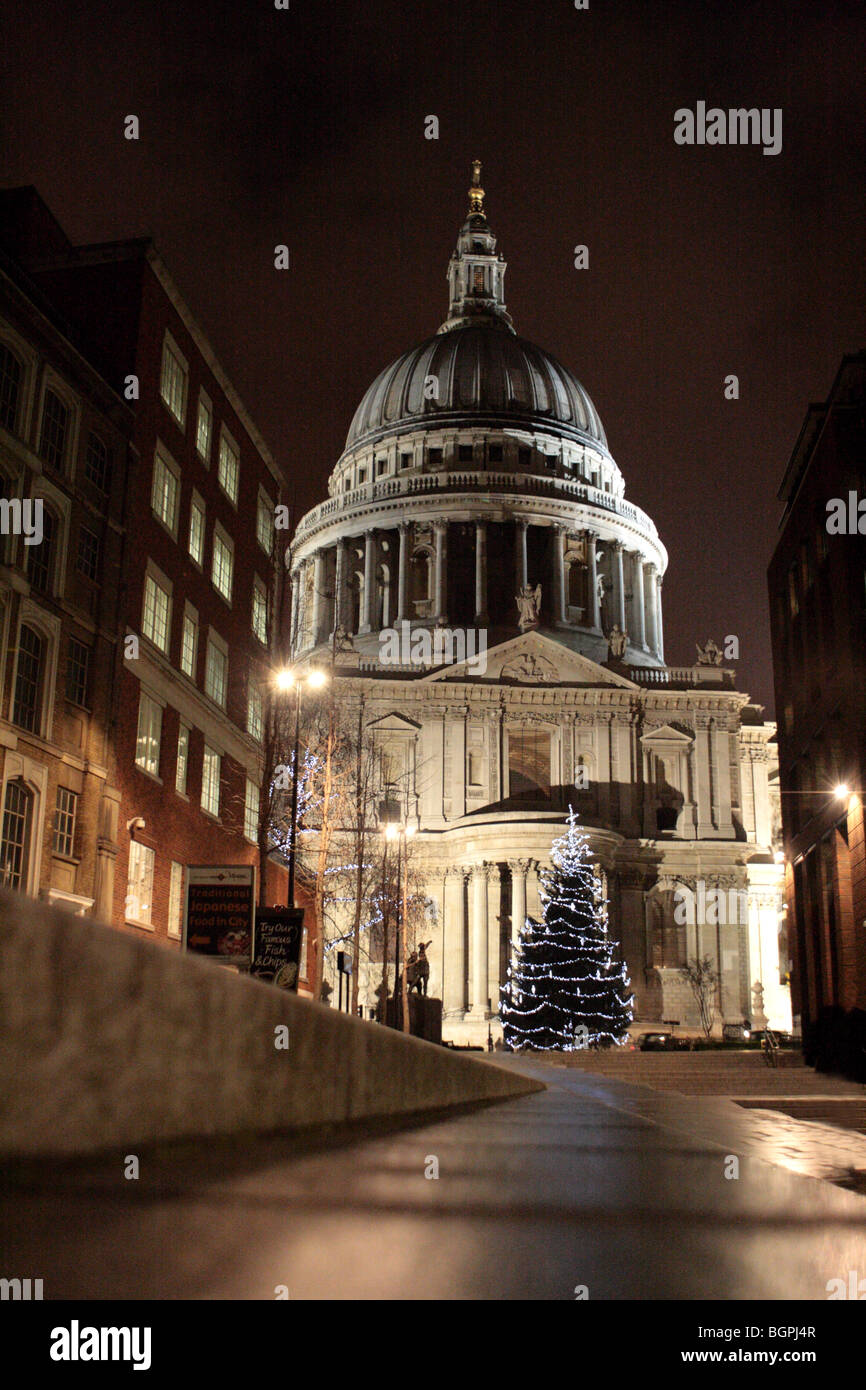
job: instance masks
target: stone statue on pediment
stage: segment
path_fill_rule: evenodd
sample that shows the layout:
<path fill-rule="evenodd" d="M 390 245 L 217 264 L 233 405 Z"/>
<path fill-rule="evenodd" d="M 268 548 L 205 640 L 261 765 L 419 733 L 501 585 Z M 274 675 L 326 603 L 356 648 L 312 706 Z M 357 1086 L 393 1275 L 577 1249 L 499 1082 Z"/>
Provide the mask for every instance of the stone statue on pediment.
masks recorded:
<path fill-rule="evenodd" d="M 609 660 L 622 661 L 625 655 L 628 641 L 628 633 L 615 624 L 608 635 Z"/>
<path fill-rule="evenodd" d="M 703 648 L 697 643 L 698 659 L 697 664 L 703 666 L 721 666 L 723 658 L 723 652 L 712 639 L 708 639 Z"/>
<path fill-rule="evenodd" d="M 541 586 L 539 582 L 534 588 L 528 584 L 523 586 L 515 599 L 519 612 L 519 627 L 522 632 L 538 627 L 540 619 L 541 595 Z"/>

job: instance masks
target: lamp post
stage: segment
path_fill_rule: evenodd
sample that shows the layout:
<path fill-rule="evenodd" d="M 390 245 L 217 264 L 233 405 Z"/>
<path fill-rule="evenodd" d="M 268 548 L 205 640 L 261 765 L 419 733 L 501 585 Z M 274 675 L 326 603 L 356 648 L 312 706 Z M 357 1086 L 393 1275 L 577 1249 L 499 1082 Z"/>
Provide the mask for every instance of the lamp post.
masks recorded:
<path fill-rule="evenodd" d="M 395 1012 L 397 1008 L 397 980 L 401 977 L 400 1004 L 400 1028 L 406 1034 L 410 1029 L 406 964 L 406 950 L 408 899 L 408 851 L 407 842 L 416 832 L 416 826 L 391 822 L 386 825 L 385 832 L 386 841 L 398 839 L 398 865 L 400 852 L 402 851 L 402 912 L 398 918 L 395 957 Z"/>
<path fill-rule="evenodd" d="M 295 907 L 295 883 L 298 785 L 299 777 L 299 743 L 302 688 L 305 683 L 311 689 L 320 689 L 327 681 L 327 673 L 316 669 L 310 671 L 305 675 L 297 674 L 287 667 L 276 674 L 276 684 L 279 689 L 285 691 L 295 688 L 295 716 L 290 826 L 289 872 L 287 898 L 289 907 Z"/>

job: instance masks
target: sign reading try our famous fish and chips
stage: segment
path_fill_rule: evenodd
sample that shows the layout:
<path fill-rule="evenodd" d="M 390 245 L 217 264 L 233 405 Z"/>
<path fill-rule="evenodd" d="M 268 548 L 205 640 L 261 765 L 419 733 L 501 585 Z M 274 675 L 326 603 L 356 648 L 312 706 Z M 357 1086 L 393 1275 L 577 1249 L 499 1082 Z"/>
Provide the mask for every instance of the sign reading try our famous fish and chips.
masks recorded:
<path fill-rule="evenodd" d="M 300 908 L 276 907 L 257 910 L 255 917 L 255 935 L 252 973 L 260 978 L 272 980 L 274 984 L 293 990 L 297 990 L 304 917 L 304 911 Z"/>
<path fill-rule="evenodd" d="M 255 868 L 251 866 L 209 866 L 188 866 L 186 870 L 186 896 L 184 920 L 184 948 L 193 953 L 248 965 L 251 960 L 255 906 Z"/>

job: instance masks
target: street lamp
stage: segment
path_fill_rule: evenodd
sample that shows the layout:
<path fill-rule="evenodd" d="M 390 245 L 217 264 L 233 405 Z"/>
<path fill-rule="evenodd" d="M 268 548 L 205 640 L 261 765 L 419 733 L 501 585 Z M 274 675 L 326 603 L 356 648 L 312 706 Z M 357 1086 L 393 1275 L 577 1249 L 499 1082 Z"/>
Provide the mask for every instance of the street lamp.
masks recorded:
<path fill-rule="evenodd" d="M 395 950 L 395 1012 L 397 1007 L 397 979 L 402 978 L 400 997 L 400 1029 L 407 1034 L 410 1030 L 406 961 L 407 916 L 408 904 L 408 862 L 407 841 L 415 835 L 417 829 L 414 825 L 388 822 L 384 831 L 386 841 L 398 840 L 398 875 L 399 873 L 399 856 L 402 848 L 403 860 L 402 891 L 402 914 L 398 917 Z"/>
<path fill-rule="evenodd" d="M 295 876 L 296 854 L 297 812 L 297 795 L 299 776 L 299 743 L 302 690 L 304 684 L 311 689 L 319 689 L 325 685 L 328 678 L 327 673 L 319 669 L 312 669 L 305 674 L 297 673 L 285 667 L 276 674 L 275 683 L 282 692 L 294 688 L 296 694 L 290 829 L 289 872 L 287 899 L 289 907 L 295 907 Z"/>

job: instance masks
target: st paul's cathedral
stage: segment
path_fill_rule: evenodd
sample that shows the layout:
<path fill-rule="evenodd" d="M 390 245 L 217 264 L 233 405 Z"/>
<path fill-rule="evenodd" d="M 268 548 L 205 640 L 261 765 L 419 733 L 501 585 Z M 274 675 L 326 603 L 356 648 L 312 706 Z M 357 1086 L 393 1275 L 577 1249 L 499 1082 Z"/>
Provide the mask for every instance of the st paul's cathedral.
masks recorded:
<path fill-rule="evenodd" d="M 443 1037 L 460 1043 L 498 1036 L 497 1009 L 515 938 L 526 916 L 540 919 L 539 878 L 572 804 L 586 829 L 609 903 L 610 926 L 628 964 L 638 1021 L 698 1025 L 697 1005 L 679 970 L 688 961 L 709 955 L 721 975 L 717 1021 L 792 1028 L 784 922 L 774 727 L 738 688 L 716 644 L 707 642 L 694 665 L 670 666 L 665 661 L 662 599 L 668 556 L 652 519 L 625 499 L 625 483 L 589 393 L 565 365 L 517 333 L 504 302 L 505 263 L 487 219 L 476 161 L 466 217 L 448 266 L 449 312 L 437 331 L 384 368 L 361 399 L 329 481 L 328 498 L 301 518 L 287 559 L 292 577 L 291 646 L 296 662 L 335 661 L 335 678 L 353 703 L 362 694 L 368 731 L 381 751 L 383 793 L 417 829 L 415 852 L 427 884 L 430 992 L 443 1000 Z M 382 967 L 362 957 L 359 1001 L 372 1007 Z"/>

